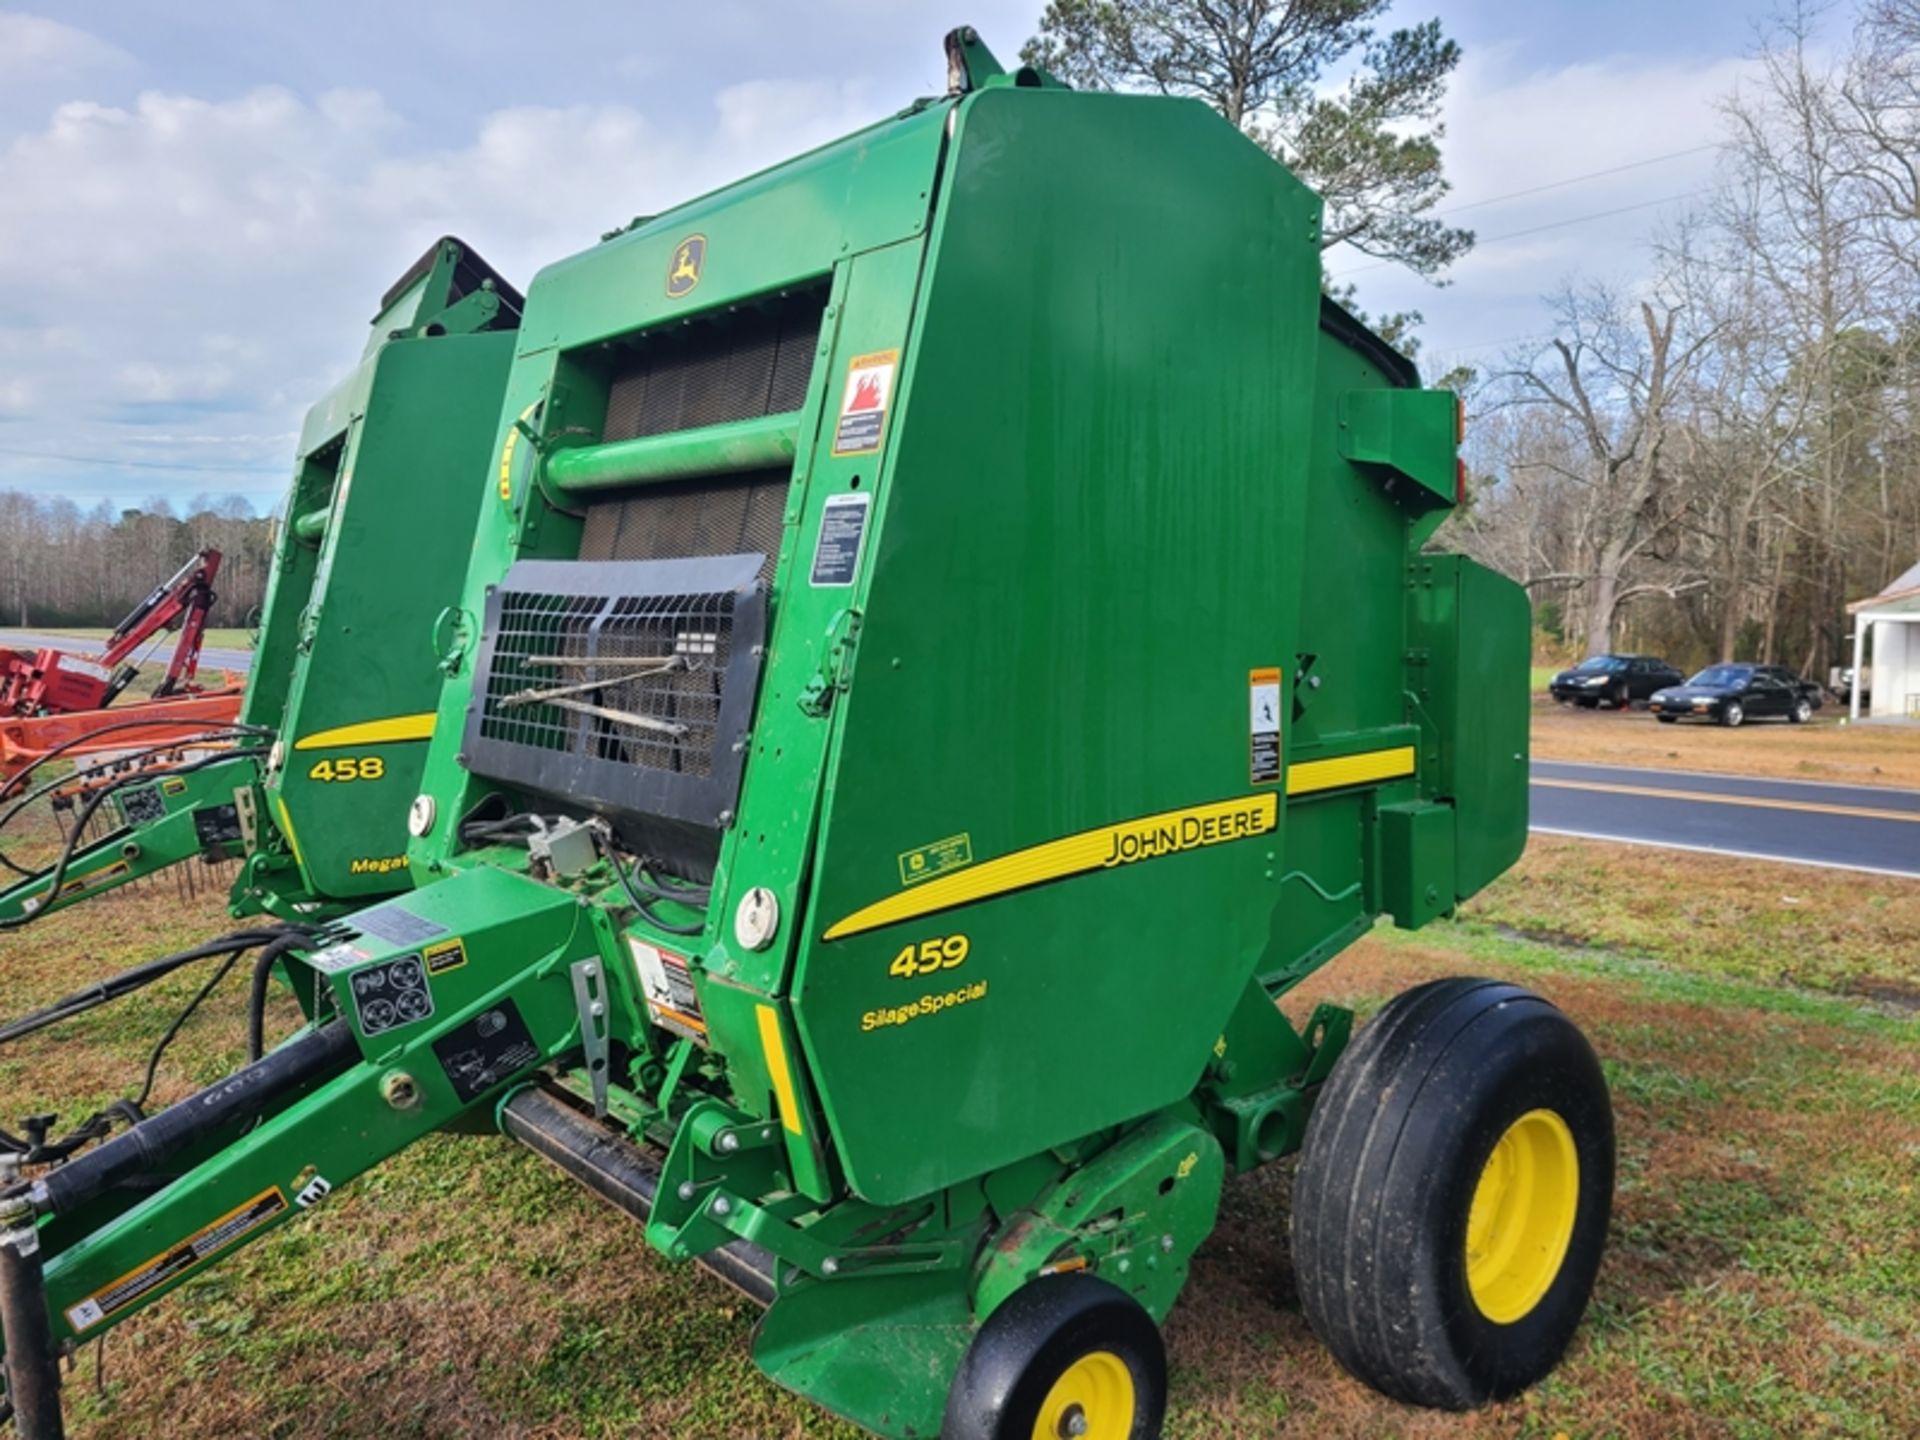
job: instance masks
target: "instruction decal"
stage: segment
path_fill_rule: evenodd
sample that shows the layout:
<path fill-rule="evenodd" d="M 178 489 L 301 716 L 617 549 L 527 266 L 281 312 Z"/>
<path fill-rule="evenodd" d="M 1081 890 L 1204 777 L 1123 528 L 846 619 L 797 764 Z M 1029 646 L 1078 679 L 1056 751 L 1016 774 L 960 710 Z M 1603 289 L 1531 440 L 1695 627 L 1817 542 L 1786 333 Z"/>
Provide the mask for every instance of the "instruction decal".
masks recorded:
<path fill-rule="evenodd" d="M 850 586 L 855 578 L 871 497 L 869 493 L 852 492 L 830 496 L 823 507 L 810 584 L 816 587 Z"/>
<path fill-rule="evenodd" d="M 349 969 L 371 958 L 370 952 L 357 949 L 349 942 L 340 942 L 309 954 L 304 958 L 309 966 L 324 973 L 333 974 Z"/>
<path fill-rule="evenodd" d="M 468 961 L 462 940 L 456 938 L 426 946 L 421 953 L 428 975 L 436 975 L 464 966 Z"/>
<path fill-rule="evenodd" d="M 117 797 L 119 806 L 127 823 L 131 825 L 141 825 L 162 819 L 166 812 L 166 806 L 156 787 L 149 785 L 126 790 Z"/>
<path fill-rule="evenodd" d="M 363 934 L 372 935 L 398 945 L 416 945 L 447 934 L 445 927 L 403 909 L 396 905 L 389 904 L 362 912 L 351 919 L 350 924 Z"/>
<path fill-rule="evenodd" d="M 910 886 L 972 863 L 970 834 L 963 833 L 902 853 L 898 858 L 902 886 Z"/>
<path fill-rule="evenodd" d="M 832 449 L 834 456 L 870 454 L 881 449 L 898 363 L 899 351 L 895 349 L 855 357 L 850 362 Z"/>
<path fill-rule="evenodd" d="M 382 964 L 374 964 L 350 976 L 350 987 L 361 1032 L 368 1037 L 428 1018 L 434 1013 L 434 1004 L 421 958 L 418 954 L 409 954 Z"/>
<path fill-rule="evenodd" d="M 645 1000 L 656 1024 L 703 1044 L 707 1042 L 708 1032 L 687 958 L 634 937 L 629 937 L 629 945 L 635 960 Z"/>
<path fill-rule="evenodd" d="M 1282 670 L 1276 667 L 1252 669 L 1249 673 L 1250 728 L 1250 780 L 1255 784 L 1277 782 L 1281 777 L 1281 730 Z"/>
<path fill-rule="evenodd" d="M 59 897 L 63 898 L 108 884 L 131 874 L 131 866 L 126 860 L 117 860 L 87 875 L 64 881 L 59 890 Z"/>
<path fill-rule="evenodd" d="M 504 1000 L 433 1043 L 433 1051 L 461 1103 L 469 1103 L 488 1090 L 538 1062 L 542 1057 L 514 1001 Z"/>
<path fill-rule="evenodd" d="M 64 1315 L 75 1334 L 80 1335 L 190 1272 L 193 1268 L 285 1213 L 289 1207 L 283 1192 L 277 1186 L 265 1190 L 66 1310 Z"/>

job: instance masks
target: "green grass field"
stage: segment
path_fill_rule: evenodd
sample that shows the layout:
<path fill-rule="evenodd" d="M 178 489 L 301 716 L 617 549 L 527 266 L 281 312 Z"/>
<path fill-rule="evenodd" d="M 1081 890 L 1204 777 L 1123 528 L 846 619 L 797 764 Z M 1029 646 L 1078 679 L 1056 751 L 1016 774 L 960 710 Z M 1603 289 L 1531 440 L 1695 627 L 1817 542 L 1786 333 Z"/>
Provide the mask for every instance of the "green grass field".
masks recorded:
<path fill-rule="evenodd" d="M 1445 973 L 1480 973 L 1521 979 L 1556 1000 L 1588 1031 L 1604 1061 L 1617 1108 L 1621 1164 L 1612 1239 L 1593 1308 L 1563 1369 L 1528 1396 L 1474 1416 L 1429 1415 L 1387 1403 L 1341 1373 L 1306 1328 L 1294 1292 L 1286 1229 L 1290 1164 L 1229 1183 L 1220 1221 L 1167 1328 L 1175 1389 L 1168 1437 L 1905 1436 L 1920 1431 L 1920 885 L 1617 850 L 1561 839 L 1542 843 L 1459 919 L 1410 936 L 1379 930 L 1315 977 L 1287 1008 L 1335 997 L 1370 1013 L 1404 986 Z M 424 1143 L 119 1329 L 79 1357 L 67 1390 L 74 1435 L 92 1440 L 151 1433 L 194 1437 L 840 1437 L 854 1432 L 760 1379 L 747 1358 L 754 1308 L 708 1276 L 648 1252 L 636 1227 L 506 1140 L 447 1137 Z M 14 1015 L 98 975 L 224 928 L 214 885 L 188 896 L 164 876 L 0 939 L 0 1015 Z M 0 1050 L 0 1124 L 39 1108 L 72 1119 L 136 1085 L 149 1047 L 201 977 L 184 974 L 136 998 Z M 243 1057 L 242 984 L 235 976 L 186 1028 L 161 1068 L 160 1094 L 173 1098 L 229 1072 Z"/>

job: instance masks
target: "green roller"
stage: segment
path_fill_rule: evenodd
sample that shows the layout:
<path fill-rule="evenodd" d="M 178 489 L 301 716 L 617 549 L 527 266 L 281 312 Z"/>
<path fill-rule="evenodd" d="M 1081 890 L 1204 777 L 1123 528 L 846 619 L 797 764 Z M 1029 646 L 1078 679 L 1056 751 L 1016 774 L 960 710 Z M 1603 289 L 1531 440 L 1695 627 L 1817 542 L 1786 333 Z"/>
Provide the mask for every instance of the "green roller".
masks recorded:
<path fill-rule="evenodd" d="M 1459 1410 L 1518 1392 L 1553 1369 L 1584 1313 L 1608 1224 L 1614 1152 L 1606 1088 L 1590 1047 L 1548 1001 L 1492 979 L 1443 980 L 1406 993 L 1363 1029 L 1334 1003 L 1291 1017 L 1279 1002 L 1385 916 L 1410 929 L 1448 914 L 1517 859 L 1527 834 L 1528 604 L 1516 585 L 1427 544 L 1456 501 L 1458 405 L 1321 292 L 1319 199 L 1204 104 L 1072 91 L 1032 68 L 1007 72 L 967 30 L 948 37 L 950 87 L 842 140 L 682 205 L 537 275 L 486 465 L 472 475 L 481 510 L 406 852 L 416 884 L 281 957 L 308 1023 L 180 1121 L 85 1151 L 15 1202 L 38 1219 L 54 1344 L 91 1339 L 211 1263 L 156 1264 L 261 1237 L 426 1133 L 497 1128 L 633 1217 L 661 1257 L 705 1263 L 763 1306 L 752 1355 L 770 1379 L 882 1437 L 1157 1437 L 1170 1395 L 1161 1331 L 1233 1178 L 1299 1153 L 1290 1224 L 1301 1308 L 1344 1366 L 1403 1402 Z M 126 1181 L 181 1156 L 152 1194 Z"/>

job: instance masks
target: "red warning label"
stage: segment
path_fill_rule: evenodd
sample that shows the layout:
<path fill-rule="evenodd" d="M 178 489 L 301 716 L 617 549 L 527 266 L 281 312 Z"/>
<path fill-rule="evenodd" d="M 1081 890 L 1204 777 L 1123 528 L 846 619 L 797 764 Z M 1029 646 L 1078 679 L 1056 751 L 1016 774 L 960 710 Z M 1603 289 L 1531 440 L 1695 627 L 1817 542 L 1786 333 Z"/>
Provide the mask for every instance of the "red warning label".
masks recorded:
<path fill-rule="evenodd" d="M 853 455 L 877 452 L 881 447 L 900 353 L 895 349 L 859 356 L 850 361 L 832 451 L 833 455 Z"/>

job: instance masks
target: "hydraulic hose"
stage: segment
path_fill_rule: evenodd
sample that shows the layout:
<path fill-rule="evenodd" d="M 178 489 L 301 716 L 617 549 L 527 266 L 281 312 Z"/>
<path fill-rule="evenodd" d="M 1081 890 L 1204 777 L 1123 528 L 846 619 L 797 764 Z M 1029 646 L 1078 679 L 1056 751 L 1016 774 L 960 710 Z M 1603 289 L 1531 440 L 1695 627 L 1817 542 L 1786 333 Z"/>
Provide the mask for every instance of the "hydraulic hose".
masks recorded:
<path fill-rule="evenodd" d="M 290 931 L 266 945 L 255 959 L 250 981 L 248 1000 L 248 1056 L 250 1061 L 259 1061 L 265 1053 L 265 1011 L 273 969 L 283 955 L 307 942 L 310 937 L 303 933 Z"/>

